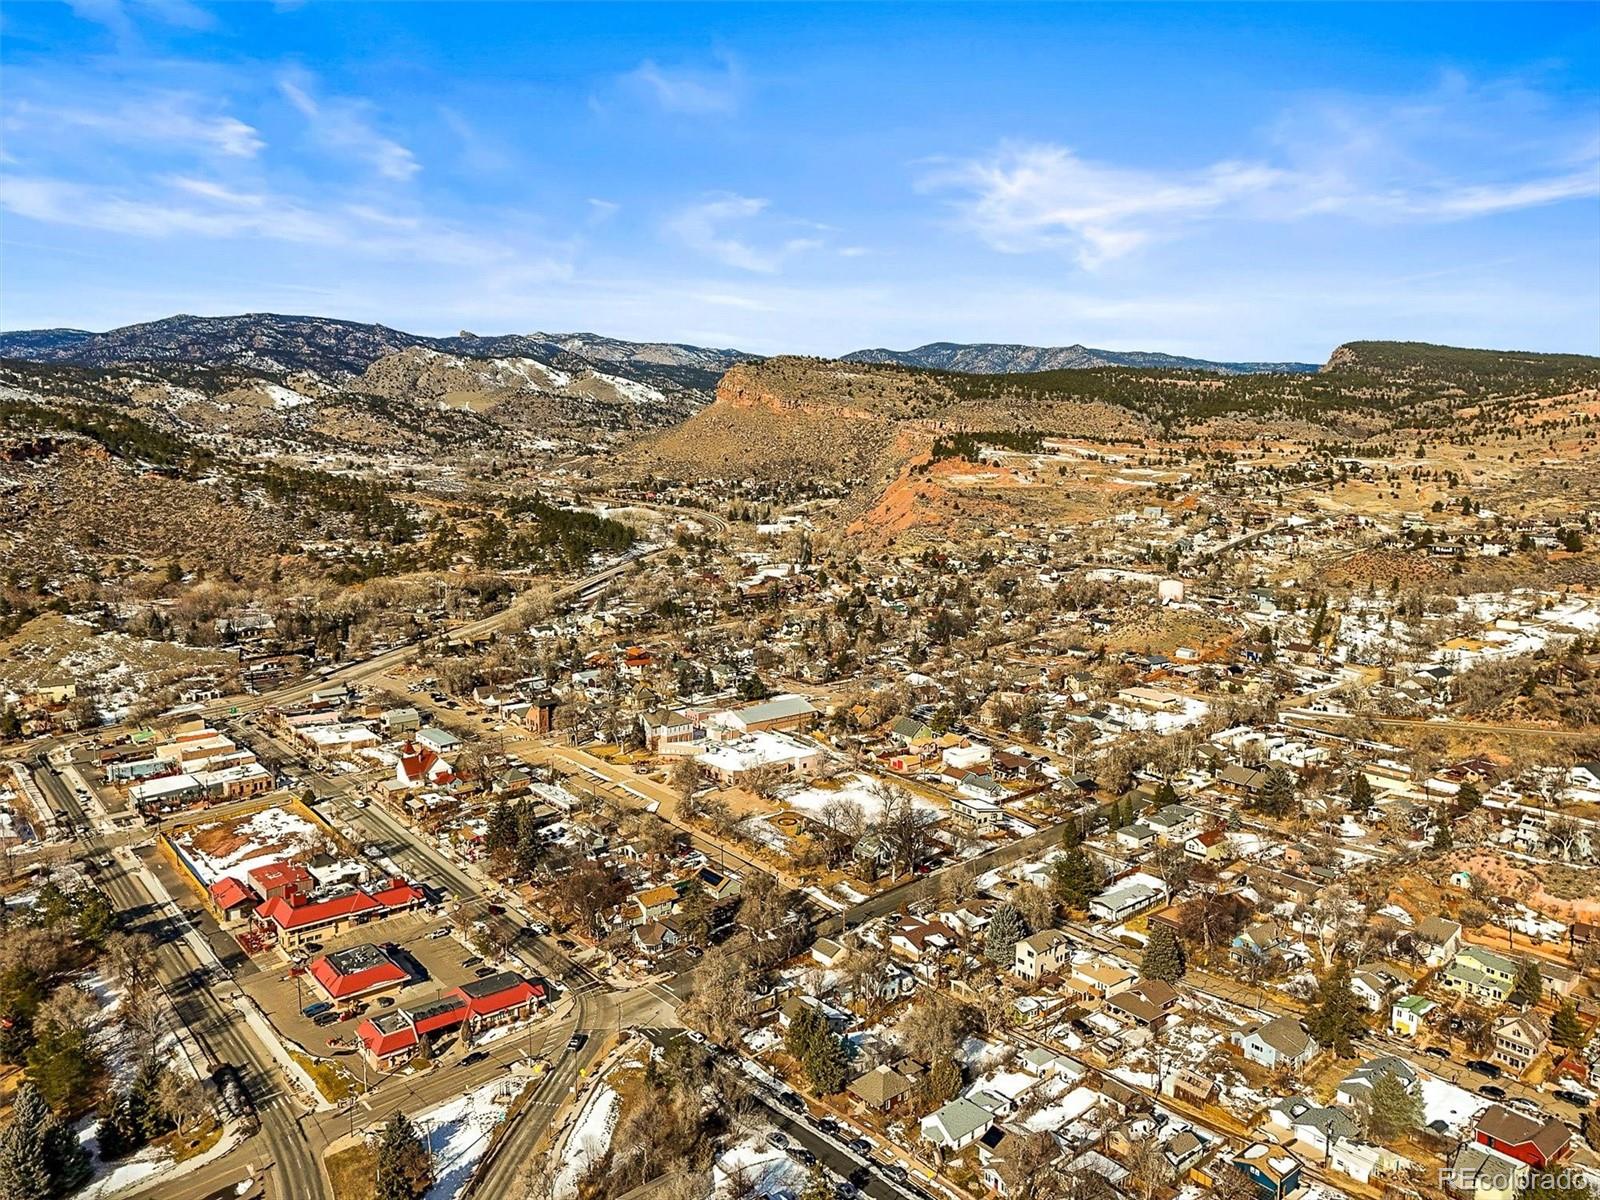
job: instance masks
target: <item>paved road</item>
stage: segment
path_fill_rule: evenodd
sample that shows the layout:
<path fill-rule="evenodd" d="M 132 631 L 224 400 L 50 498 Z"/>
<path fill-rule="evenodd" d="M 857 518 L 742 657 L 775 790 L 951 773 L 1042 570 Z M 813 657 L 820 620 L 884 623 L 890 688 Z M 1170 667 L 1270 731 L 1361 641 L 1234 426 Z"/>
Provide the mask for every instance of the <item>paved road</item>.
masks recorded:
<path fill-rule="evenodd" d="M 99 871 L 98 880 L 129 927 L 150 934 L 157 944 L 158 972 L 177 1015 L 211 1061 L 200 1067 L 229 1062 L 239 1069 L 259 1114 L 265 1155 L 258 1149 L 238 1151 L 228 1157 L 268 1163 L 268 1195 L 289 1200 L 315 1200 L 328 1195 L 317 1156 L 307 1138 L 301 1119 L 306 1112 L 288 1091 L 270 1054 L 261 1047 L 237 1010 L 217 997 L 209 980 L 209 964 L 203 963 L 181 936 L 184 918 L 172 907 L 159 904 L 120 855 L 108 855 L 69 788 L 49 768 L 36 772 L 42 786 L 52 790 L 55 802 L 87 833 L 84 838 L 90 856 L 113 864 Z M 238 1161 L 197 1172 L 159 1190 L 163 1198 L 204 1194 L 222 1182 L 244 1178 Z"/>

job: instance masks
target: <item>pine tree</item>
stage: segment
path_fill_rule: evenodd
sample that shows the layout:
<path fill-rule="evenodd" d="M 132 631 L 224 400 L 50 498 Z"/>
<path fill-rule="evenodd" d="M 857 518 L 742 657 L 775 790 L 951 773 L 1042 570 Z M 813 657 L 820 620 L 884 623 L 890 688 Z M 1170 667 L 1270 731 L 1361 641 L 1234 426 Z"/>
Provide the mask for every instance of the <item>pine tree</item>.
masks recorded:
<path fill-rule="evenodd" d="M 1026 929 L 1019 911 L 1008 902 L 997 909 L 988 926 L 985 945 L 985 953 L 990 960 L 1007 966 L 1014 961 L 1014 947 L 1016 942 L 1026 935 Z"/>
<path fill-rule="evenodd" d="M 1583 1026 L 1572 1000 L 1568 998 L 1563 1000 L 1558 1010 L 1552 1018 L 1550 1027 L 1551 1039 L 1555 1044 L 1569 1049 L 1578 1047 L 1583 1043 L 1585 1034 Z"/>
<path fill-rule="evenodd" d="M 63 1195 L 80 1187 L 88 1178 L 90 1167 L 88 1156 L 70 1127 L 63 1124 L 51 1111 L 32 1082 L 23 1082 L 13 1099 L 11 1124 L 0 1134 L 0 1200 L 32 1200 Z"/>
<path fill-rule="evenodd" d="M 1256 800 L 1256 806 L 1267 815 L 1280 818 L 1289 815 L 1296 805 L 1296 795 L 1294 781 L 1286 769 L 1280 767 L 1273 767 L 1269 771 L 1262 791 Z"/>
<path fill-rule="evenodd" d="M 1461 813 L 1469 813 L 1477 809 L 1481 804 L 1481 794 L 1478 789 L 1470 780 L 1460 786 L 1456 798 L 1456 806 Z"/>
<path fill-rule="evenodd" d="M 1331 1050 L 1340 1057 L 1350 1057 L 1353 1041 L 1363 1033 L 1365 1028 L 1359 1005 L 1350 987 L 1351 969 L 1348 962 L 1338 959 L 1318 987 L 1316 1003 L 1307 1020 L 1307 1027 L 1313 1039 L 1322 1047 Z"/>
<path fill-rule="evenodd" d="M 1186 964 L 1182 948 L 1172 931 L 1165 925 L 1155 925 L 1151 931 L 1141 963 L 1141 973 L 1146 977 L 1172 983 L 1186 973 Z"/>
<path fill-rule="evenodd" d="M 1081 846 L 1073 845 L 1053 860 L 1050 867 L 1051 888 L 1056 898 L 1062 903 L 1075 910 L 1087 909 L 1088 901 L 1101 891 L 1098 873 Z"/>
<path fill-rule="evenodd" d="M 1442 812 L 1438 816 L 1431 843 L 1431 848 L 1436 851 L 1448 851 L 1453 845 L 1453 837 L 1448 816 Z"/>
<path fill-rule="evenodd" d="M 1536 1005 L 1542 996 L 1543 989 L 1542 978 L 1537 962 L 1530 959 L 1523 962 L 1513 989 L 1508 998 L 1509 1003 L 1521 1007 L 1530 1007 Z"/>
<path fill-rule="evenodd" d="M 1364 773 L 1356 771 L 1353 775 L 1350 787 L 1349 804 L 1352 811 L 1358 813 L 1366 813 L 1372 808 L 1373 800 L 1371 785 Z"/>
<path fill-rule="evenodd" d="M 1367 1116 L 1367 1126 L 1372 1136 L 1379 1140 L 1389 1140 L 1412 1132 L 1422 1125 L 1423 1109 L 1420 1094 L 1410 1093 L 1395 1070 L 1382 1071 L 1373 1081 Z"/>
<path fill-rule="evenodd" d="M 805 1063 L 806 1073 L 815 1091 L 822 1095 L 837 1093 L 843 1088 L 848 1068 L 847 1057 L 842 1039 L 833 1034 L 824 1021 L 822 1031 L 814 1038 Z"/>
<path fill-rule="evenodd" d="M 377 1153 L 377 1200 L 421 1200 L 433 1182 L 430 1156 L 415 1127 L 404 1113 L 398 1112 L 385 1124 Z"/>

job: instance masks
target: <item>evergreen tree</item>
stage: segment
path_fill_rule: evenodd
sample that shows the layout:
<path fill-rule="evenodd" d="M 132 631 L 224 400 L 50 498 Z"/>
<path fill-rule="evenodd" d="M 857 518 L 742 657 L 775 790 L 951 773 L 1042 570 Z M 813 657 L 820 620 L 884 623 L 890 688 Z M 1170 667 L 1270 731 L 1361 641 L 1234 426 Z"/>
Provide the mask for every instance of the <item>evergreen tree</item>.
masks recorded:
<path fill-rule="evenodd" d="M 403 1112 L 396 1112 L 385 1125 L 377 1152 L 377 1200 L 421 1200 L 433 1182 L 432 1166 L 429 1153 L 413 1124 Z"/>
<path fill-rule="evenodd" d="M 1274 767 L 1269 770 L 1264 787 L 1255 800 L 1256 807 L 1266 815 L 1277 818 L 1287 817 L 1297 805 L 1294 779 L 1283 767 Z"/>
<path fill-rule="evenodd" d="M 87 1179 L 90 1172 L 89 1158 L 71 1128 L 62 1123 L 50 1110 L 44 1099 L 31 1082 L 24 1082 L 13 1098 L 11 1122 L 0 1135 L 0 1200 L 36 1200 L 63 1195 L 80 1187 Z"/>
<path fill-rule="evenodd" d="M 1382 1142 L 1413 1132 L 1422 1125 L 1423 1109 L 1420 1094 L 1409 1092 L 1396 1071 L 1388 1070 L 1379 1074 L 1372 1084 L 1370 1100 L 1367 1112 L 1367 1127 L 1372 1137 Z"/>
<path fill-rule="evenodd" d="M 36 1043 L 26 1054 L 28 1075 L 51 1108 L 59 1112 L 76 1112 L 86 1108 L 102 1065 L 101 1057 L 90 1044 L 85 1031 L 45 1022 L 43 1028 L 35 1028 Z"/>
<path fill-rule="evenodd" d="M 1145 977 L 1162 980 L 1169 983 L 1174 982 L 1186 972 L 1186 964 L 1182 948 L 1172 931 L 1165 925 L 1153 925 L 1141 962 L 1141 972 Z"/>
<path fill-rule="evenodd" d="M 1481 804 L 1481 794 L 1478 789 L 1470 780 L 1460 786 L 1456 798 L 1456 806 L 1461 813 L 1469 813 L 1477 809 Z"/>
<path fill-rule="evenodd" d="M 1542 978 L 1537 962 L 1530 959 L 1522 962 L 1514 987 L 1507 1000 L 1512 1004 L 1521 1007 L 1530 1007 L 1536 1005 L 1542 996 L 1543 989 Z"/>
<path fill-rule="evenodd" d="M 806 1073 L 815 1091 L 823 1095 L 837 1093 L 843 1088 L 848 1070 L 848 1061 L 843 1040 L 834 1034 L 825 1024 L 821 1032 L 813 1041 L 810 1052 L 805 1062 Z"/>
<path fill-rule="evenodd" d="M 1352 811 L 1358 813 L 1365 813 L 1371 810 L 1373 803 L 1372 787 L 1364 773 L 1357 771 L 1353 774 L 1349 791 L 1349 805 Z"/>
<path fill-rule="evenodd" d="M 1353 1041 L 1363 1033 L 1365 1028 L 1359 1004 L 1350 987 L 1351 966 L 1342 958 L 1337 960 L 1319 985 L 1314 1008 L 1307 1018 L 1307 1027 L 1312 1037 L 1321 1047 L 1331 1050 L 1340 1057 L 1350 1057 Z"/>
<path fill-rule="evenodd" d="M 1431 843 L 1431 849 L 1441 852 L 1449 850 L 1453 844 L 1453 837 L 1448 816 L 1442 810 L 1437 819 Z"/>
<path fill-rule="evenodd" d="M 1101 891 L 1098 873 L 1082 847 L 1075 844 L 1053 860 L 1049 869 L 1052 891 L 1060 902 L 1075 910 L 1086 910 L 1089 900 Z"/>
<path fill-rule="evenodd" d="M 985 953 L 990 960 L 1003 965 L 1010 965 L 1014 960 L 1014 947 L 1016 942 L 1026 935 L 1026 928 L 1019 911 L 1008 902 L 997 909 L 989 924 L 986 935 Z"/>
<path fill-rule="evenodd" d="M 1568 998 L 1563 1000 L 1559 1008 L 1552 1018 L 1550 1028 L 1551 1039 L 1556 1045 L 1570 1049 L 1578 1047 L 1583 1043 L 1585 1034 L 1583 1026 L 1572 1000 Z"/>

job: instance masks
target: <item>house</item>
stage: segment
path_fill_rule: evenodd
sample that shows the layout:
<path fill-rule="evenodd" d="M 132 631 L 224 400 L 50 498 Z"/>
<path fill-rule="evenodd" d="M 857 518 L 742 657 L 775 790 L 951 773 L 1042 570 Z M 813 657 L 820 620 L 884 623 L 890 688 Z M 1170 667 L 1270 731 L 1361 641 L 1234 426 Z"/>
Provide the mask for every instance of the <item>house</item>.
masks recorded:
<path fill-rule="evenodd" d="M 638 720 L 645 747 L 653 753 L 670 754 L 693 752 L 700 748 L 698 744 L 705 738 L 706 732 L 691 713 L 678 710 L 659 709 L 640 714 Z"/>
<path fill-rule="evenodd" d="M 1555 1117 L 1532 1118 L 1495 1103 L 1478 1115 L 1474 1129 L 1474 1141 L 1535 1168 L 1542 1169 L 1564 1158 L 1571 1150 L 1571 1130 Z"/>
<path fill-rule="evenodd" d="M 1255 1142 L 1233 1159 L 1233 1164 L 1247 1176 L 1255 1187 L 1260 1200 L 1282 1200 L 1301 1186 L 1302 1164 L 1298 1158 L 1287 1150 L 1261 1142 Z"/>
<path fill-rule="evenodd" d="M 641 890 L 633 894 L 624 906 L 624 914 L 630 924 L 639 925 L 666 917 L 674 911 L 680 898 L 678 890 L 670 884 L 663 884 Z"/>
<path fill-rule="evenodd" d="M 444 756 L 454 753 L 462 747 L 462 740 L 455 735 L 432 726 L 423 726 L 416 731 L 415 741 L 438 755 Z"/>
<path fill-rule="evenodd" d="M 1119 845 L 1135 852 L 1151 850 L 1157 843 L 1158 837 L 1155 829 L 1141 821 L 1137 821 L 1117 829 L 1114 836 Z"/>
<path fill-rule="evenodd" d="M 882 1064 L 852 1080 L 846 1090 L 865 1107 L 875 1112 L 887 1112 L 895 1103 L 914 1089 L 915 1085 L 913 1081 L 887 1065 Z"/>
<path fill-rule="evenodd" d="M 1091 916 L 1101 921 L 1120 922 L 1165 900 L 1167 895 L 1166 885 L 1158 878 L 1141 872 L 1133 875 L 1091 899 L 1089 909 Z"/>
<path fill-rule="evenodd" d="M 963 1096 L 950 1101 L 920 1122 L 920 1135 L 923 1140 L 948 1154 L 955 1153 L 976 1142 L 993 1124 L 993 1116 L 991 1112 L 973 1100 Z"/>
<path fill-rule="evenodd" d="M 1233 1039 L 1241 1048 L 1245 1058 L 1271 1069 L 1299 1069 L 1308 1063 L 1320 1049 L 1301 1023 L 1290 1018 L 1279 1016 L 1235 1034 Z"/>
<path fill-rule="evenodd" d="M 1031 982 L 1038 982 L 1043 976 L 1058 974 L 1070 958 L 1071 942 L 1067 935 L 1060 930 L 1046 929 L 1017 941 L 1014 946 L 1014 973 Z"/>
<path fill-rule="evenodd" d="M 1066 984 L 1069 990 L 1080 995 L 1094 999 L 1104 999 L 1131 987 L 1137 978 L 1136 974 L 1114 959 L 1106 956 L 1099 956 L 1091 961 L 1075 966 Z"/>
<path fill-rule="evenodd" d="M 934 741 L 935 735 L 931 727 L 924 722 L 908 716 L 899 716 L 891 722 L 888 731 L 890 736 L 910 749 L 925 746 Z"/>
<path fill-rule="evenodd" d="M 1352 973 L 1349 989 L 1359 1002 L 1370 1012 L 1379 1012 L 1385 1005 L 1392 987 L 1389 980 L 1373 970 L 1360 969 Z"/>
<path fill-rule="evenodd" d="M 1412 938 L 1427 966 L 1436 967 L 1454 958 L 1462 943 L 1462 926 L 1457 922 L 1436 916 L 1428 916 L 1412 932 Z"/>
<path fill-rule="evenodd" d="M 1418 1033 L 1441 1008 L 1436 1002 L 1417 995 L 1407 995 L 1394 1002 L 1391 1008 L 1390 1030 L 1407 1037 L 1415 1037 Z"/>
<path fill-rule="evenodd" d="M 1338 1084 L 1334 1099 L 1336 1104 L 1364 1111 L 1370 1106 L 1373 1085 L 1383 1076 L 1391 1076 L 1400 1082 L 1408 1093 L 1414 1091 L 1419 1083 L 1418 1071 L 1407 1061 L 1397 1056 L 1385 1055 L 1373 1059 L 1354 1069 Z"/>
<path fill-rule="evenodd" d="M 1529 1174 L 1529 1165 L 1475 1143 L 1466 1143 L 1459 1148 L 1442 1175 L 1442 1180 L 1453 1194 L 1464 1200 L 1513 1200 L 1521 1191 Z"/>
<path fill-rule="evenodd" d="M 1161 808 L 1143 818 L 1145 824 L 1154 829 L 1163 844 L 1182 845 L 1192 836 L 1201 832 L 1206 815 L 1199 810 L 1182 804 L 1172 803 Z"/>
<path fill-rule="evenodd" d="M 1229 848 L 1226 832 L 1220 829 L 1209 829 L 1190 836 L 1184 843 L 1184 852 L 1188 857 L 1207 862 L 1217 862 L 1227 857 Z"/>
<path fill-rule="evenodd" d="M 810 951 L 812 959 L 819 965 L 826 968 L 838 967 L 849 955 L 850 951 L 844 944 L 831 938 L 821 937 L 814 942 Z"/>
<path fill-rule="evenodd" d="M 1273 917 L 1249 924 L 1235 936 L 1231 944 L 1234 957 L 1241 961 L 1262 961 L 1270 958 L 1285 946 L 1286 938 L 1280 923 Z"/>
<path fill-rule="evenodd" d="M 1292 1140 L 1301 1141 L 1326 1156 L 1333 1145 L 1342 1140 L 1354 1139 L 1359 1133 L 1359 1123 L 1343 1108 L 1319 1105 L 1302 1094 L 1283 1099 L 1270 1107 L 1267 1114 L 1269 1124 L 1288 1133 Z"/>
<path fill-rule="evenodd" d="M 1450 963 L 1440 974 L 1439 985 L 1443 989 L 1469 998 L 1494 1004 L 1503 1003 L 1513 989 L 1521 966 L 1516 960 L 1475 945 L 1467 945 L 1458 950 Z"/>
<path fill-rule="evenodd" d="M 955 946 L 957 940 L 954 933 L 940 922 L 925 922 L 909 916 L 901 918 L 889 936 L 889 945 L 891 952 L 897 952 L 914 961 L 921 961 L 925 956 L 934 955 Z"/>
<path fill-rule="evenodd" d="M 235 878 L 226 876 L 213 883 L 207 891 L 222 924 L 229 927 L 246 919 L 259 902 L 258 897 Z"/>
<path fill-rule="evenodd" d="M 653 958 L 665 953 L 669 953 L 681 941 L 681 935 L 671 917 L 661 920 L 650 920 L 634 927 L 632 935 L 635 946 L 644 954 Z"/>
<path fill-rule="evenodd" d="M 1177 1004 L 1180 995 L 1171 984 L 1159 979 L 1145 978 L 1129 987 L 1109 994 L 1105 1008 L 1115 1016 L 1137 1026 L 1152 1026 L 1161 1021 Z"/>
<path fill-rule="evenodd" d="M 1503 1016 L 1493 1028 L 1494 1046 L 1491 1059 L 1518 1074 L 1524 1072 L 1544 1049 L 1548 1041 L 1548 1029 L 1525 1014 Z"/>
<path fill-rule="evenodd" d="M 1006 795 L 1004 788 L 988 776 L 978 776 L 969 772 L 963 778 L 955 794 L 951 796 L 951 815 L 957 822 L 971 829 L 982 831 L 996 828 L 1003 823 L 1006 815 L 1001 803 Z"/>

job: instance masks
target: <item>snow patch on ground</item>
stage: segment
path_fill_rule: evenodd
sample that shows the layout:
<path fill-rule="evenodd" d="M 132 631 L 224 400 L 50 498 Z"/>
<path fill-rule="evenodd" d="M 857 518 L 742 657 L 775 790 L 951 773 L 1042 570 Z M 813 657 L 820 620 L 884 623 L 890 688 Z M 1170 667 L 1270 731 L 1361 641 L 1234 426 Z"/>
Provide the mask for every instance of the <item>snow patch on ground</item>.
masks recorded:
<path fill-rule="evenodd" d="M 609 1147 L 621 1099 L 619 1094 L 608 1085 L 601 1085 L 586 1103 L 568 1139 L 554 1186 L 554 1196 L 559 1200 L 576 1195 L 579 1182 L 587 1171 L 604 1157 Z"/>
<path fill-rule="evenodd" d="M 415 1120 L 419 1133 L 432 1150 L 436 1181 L 426 1194 L 426 1200 L 454 1200 L 465 1187 L 488 1146 L 494 1130 L 505 1117 L 510 1106 L 525 1085 L 521 1079 L 501 1079 L 492 1081 L 426 1112 Z"/>

